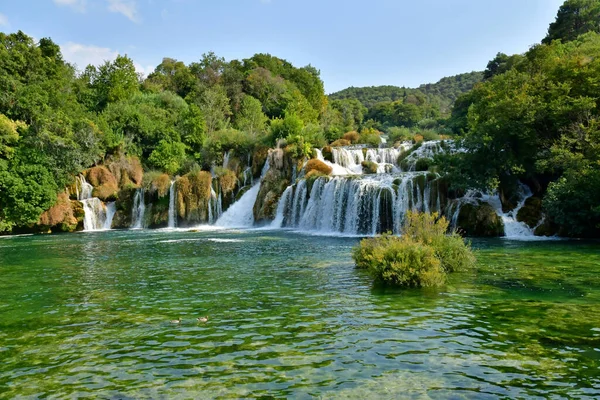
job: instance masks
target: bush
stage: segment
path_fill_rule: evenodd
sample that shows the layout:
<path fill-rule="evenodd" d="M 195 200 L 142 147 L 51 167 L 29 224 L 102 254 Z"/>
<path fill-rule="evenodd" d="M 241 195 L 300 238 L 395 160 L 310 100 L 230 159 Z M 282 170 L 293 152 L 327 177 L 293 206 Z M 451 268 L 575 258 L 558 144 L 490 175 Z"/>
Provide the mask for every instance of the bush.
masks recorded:
<path fill-rule="evenodd" d="M 345 133 L 342 138 L 343 139 L 353 144 L 357 143 L 360 137 L 360 135 L 355 131 L 351 131 L 346 133 Z"/>
<path fill-rule="evenodd" d="M 377 147 L 381 143 L 380 132 L 374 129 L 363 129 L 360 136 L 358 140 L 358 143 L 363 144 L 365 144 Z"/>
<path fill-rule="evenodd" d="M 436 132 L 432 130 L 424 130 L 420 132 L 420 134 L 423 138 L 424 141 L 428 141 L 439 140 L 441 139 L 440 135 Z"/>
<path fill-rule="evenodd" d="M 307 163 L 305 167 L 305 170 L 307 174 L 312 171 L 315 170 L 325 175 L 330 175 L 332 172 L 332 168 L 318 159 L 312 159 L 307 162 Z"/>
<path fill-rule="evenodd" d="M 418 159 L 415 165 L 416 172 L 417 171 L 427 171 L 432 163 L 432 160 L 428 158 L 421 158 L 419 159 Z"/>
<path fill-rule="evenodd" d="M 159 171 L 150 171 L 145 173 L 143 179 L 143 186 L 152 193 L 157 193 L 158 197 L 161 198 L 167 195 L 170 189 L 171 181 L 170 177 L 166 174 Z"/>
<path fill-rule="evenodd" d="M 342 147 L 351 145 L 351 144 L 348 140 L 344 139 L 339 139 L 335 141 L 329 146 L 334 147 Z"/>
<path fill-rule="evenodd" d="M 353 251 L 353 256 L 358 267 L 365 268 L 376 280 L 389 285 L 405 287 L 434 287 L 443 285 L 445 281 L 445 274 L 441 266 L 441 262 L 436 256 L 433 248 L 414 241 L 408 237 L 395 237 L 388 234 L 378 238 L 366 239 Z"/>
<path fill-rule="evenodd" d="M 403 142 L 408 141 L 412 141 L 414 134 L 409 128 L 401 127 L 390 127 L 387 132 L 389 138 L 389 142 L 392 143 Z"/>
<path fill-rule="evenodd" d="M 466 270 L 472 268 L 475 263 L 475 258 L 470 248 L 457 233 L 446 235 L 448 223 L 444 217 L 438 218 L 438 214 L 432 214 L 409 212 L 406 218 L 403 237 L 398 237 L 387 234 L 374 238 L 366 239 L 353 249 L 353 258 L 358 268 L 366 269 L 378 281 L 395 286 L 408 287 L 429 287 L 440 286 L 445 283 L 446 273 Z"/>

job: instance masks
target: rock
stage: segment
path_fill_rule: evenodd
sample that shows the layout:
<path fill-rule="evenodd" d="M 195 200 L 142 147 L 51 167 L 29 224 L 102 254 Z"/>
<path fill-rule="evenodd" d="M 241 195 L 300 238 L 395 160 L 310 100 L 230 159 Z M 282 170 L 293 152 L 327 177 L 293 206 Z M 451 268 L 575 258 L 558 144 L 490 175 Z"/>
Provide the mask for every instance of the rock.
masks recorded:
<path fill-rule="evenodd" d="M 79 230 L 83 230 L 83 216 L 84 218 L 83 205 L 78 201 L 70 201 L 69 195 L 66 191 L 61 193 L 57 197 L 57 202 L 49 209 L 41 215 L 36 227 L 31 231 L 50 232 L 74 232 Z"/>
<path fill-rule="evenodd" d="M 543 216 L 542 213 L 542 200 L 538 197 L 529 197 L 525 202 L 523 206 L 517 214 L 517 221 L 526 223 L 530 228 L 535 228 L 539 223 Z"/>
<path fill-rule="evenodd" d="M 322 153 L 323 157 L 325 160 L 333 163 L 334 161 L 333 155 L 332 148 L 331 146 L 327 146 L 322 149 Z"/>
<path fill-rule="evenodd" d="M 502 220 L 497 214 L 493 207 L 487 203 L 483 202 L 479 202 L 476 204 L 464 204 L 461 208 L 458 218 L 457 225 L 457 229 L 466 236 L 487 237 L 499 237 L 504 236 L 504 225 Z"/>
<path fill-rule="evenodd" d="M 274 168 L 271 168 L 267 173 L 262 182 L 253 210 L 255 222 L 259 224 L 269 222 L 275 218 L 278 202 L 282 194 L 290 183 L 290 179 L 286 177 L 282 171 Z"/>
<path fill-rule="evenodd" d="M 535 236 L 554 236 L 558 234 L 559 234 L 559 227 L 557 226 L 548 219 L 544 219 L 544 221 L 535 228 L 534 233 Z"/>
<path fill-rule="evenodd" d="M 132 219 L 133 200 L 135 195 L 136 189 L 134 188 L 130 188 L 121 190 L 118 195 L 118 199 L 115 204 L 116 208 L 116 212 L 113 218 L 112 228 L 117 229 L 126 229 L 132 226 Z"/>

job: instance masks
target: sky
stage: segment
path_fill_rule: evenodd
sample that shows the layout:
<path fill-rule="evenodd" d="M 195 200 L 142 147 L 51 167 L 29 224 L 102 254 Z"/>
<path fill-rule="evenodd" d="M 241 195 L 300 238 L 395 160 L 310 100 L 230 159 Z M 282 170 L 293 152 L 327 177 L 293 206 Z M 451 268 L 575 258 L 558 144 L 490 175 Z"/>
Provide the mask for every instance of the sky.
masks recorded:
<path fill-rule="evenodd" d="M 204 53 L 211 51 L 228 60 L 248 58 L 257 53 L 268 53 L 287 60 L 296 66 L 312 65 L 320 70 L 327 94 L 349 87 L 388 85 L 412 87 L 435 82 L 445 76 L 485 69 L 487 62 L 499 52 L 510 54 L 523 53 L 544 37 L 563 0 L 186 0 L 0 0 L 0 32 L 15 32 L 20 30 L 37 39 L 49 37 L 61 46 L 64 58 L 82 69 L 87 65 L 114 59 L 117 54 L 126 54 L 133 59 L 139 72 L 149 74 L 166 56 L 188 63 L 198 61 Z"/>

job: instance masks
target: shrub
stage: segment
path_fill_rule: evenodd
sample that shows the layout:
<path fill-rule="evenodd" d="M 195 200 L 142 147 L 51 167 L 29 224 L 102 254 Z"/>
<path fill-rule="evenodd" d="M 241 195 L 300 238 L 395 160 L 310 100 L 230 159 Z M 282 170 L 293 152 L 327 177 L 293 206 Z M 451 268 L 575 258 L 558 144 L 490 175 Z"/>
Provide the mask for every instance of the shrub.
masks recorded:
<path fill-rule="evenodd" d="M 413 136 L 413 142 L 416 143 L 422 143 L 424 141 L 424 137 L 422 135 L 418 134 L 417 134 Z"/>
<path fill-rule="evenodd" d="M 406 216 L 405 223 L 403 227 L 403 235 L 411 238 L 416 241 L 433 247 L 437 256 L 442 263 L 442 267 L 448 272 L 452 272 L 466 270 L 472 268 L 475 264 L 475 258 L 468 244 L 464 242 L 463 238 L 455 232 L 447 235 L 449 223 L 444 216 L 439 217 L 437 213 L 430 214 L 409 211 Z"/>
<path fill-rule="evenodd" d="M 150 171 L 144 174 L 143 182 L 143 186 L 152 193 L 157 193 L 159 198 L 161 198 L 167 195 L 170 189 L 171 181 L 170 177 L 166 174 L 158 171 Z"/>
<path fill-rule="evenodd" d="M 416 171 L 427 171 L 429 168 L 432 162 L 432 160 L 428 158 L 421 158 L 417 160 L 415 166 Z"/>
<path fill-rule="evenodd" d="M 440 286 L 445 283 L 445 274 L 449 272 L 462 271 L 473 267 L 475 263 L 475 258 L 470 248 L 457 233 L 446 235 L 448 223 L 444 217 L 438 218 L 437 214 L 410 212 L 407 214 L 402 237 L 385 234 L 379 237 L 366 239 L 353 249 L 352 255 L 357 267 L 365 269 L 378 281 L 395 286 L 410 287 L 429 287 Z"/>
<path fill-rule="evenodd" d="M 392 127 L 387 130 L 390 143 L 402 142 L 406 141 L 410 141 L 414 138 L 414 134 L 409 128 L 401 127 Z"/>
<path fill-rule="evenodd" d="M 220 169 L 215 168 L 215 173 L 218 177 L 220 183 L 221 189 L 223 194 L 226 195 L 232 192 L 235 188 L 238 182 L 236 174 L 232 171 L 228 169 L 224 169 L 220 168 Z"/>
<path fill-rule="evenodd" d="M 343 139 L 353 144 L 358 142 L 360 135 L 355 131 L 352 131 L 345 133 L 342 138 Z"/>
<path fill-rule="evenodd" d="M 330 175 L 332 172 L 332 168 L 318 159 L 312 159 L 307 162 L 305 169 L 306 173 L 310 173 L 308 172 L 315 170 L 325 175 Z"/>
<path fill-rule="evenodd" d="M 428 141 L 439 140 L 441 139 L 440 135 L 436 132 L 432 130 L 424 130 L 420 132 L 420 134 L 423 138 L 424 141 Z"/>
<path fill-rule="evenodd" d="M 377 146 L 381 143 L 380 132 L 374 129 L 363 129 L 357 143 L 370 145 L 375 147 Z"/>
<path fill-rule="evenodd" d="M 339 139 L 335 141 L 329 146 L 334 147 L 341 147 L 348 146 L 351 144 L 348 140 L 344 139 Z"/>
<path fill-rule="evenodd" d="M 397 237 L 389 235 L 385 235 L 379 238 L 363 240 L 359 246 L 354 249 L 353 256 L 357 264 L 364 268 L 378 281 L 389 285 L 405 287 L 434 287 L 443 285 L 445 281 L 445 274 L 441 266 L 441 262 L 436 256 L 433 248 L 414 241 L 408 237 Z"/>

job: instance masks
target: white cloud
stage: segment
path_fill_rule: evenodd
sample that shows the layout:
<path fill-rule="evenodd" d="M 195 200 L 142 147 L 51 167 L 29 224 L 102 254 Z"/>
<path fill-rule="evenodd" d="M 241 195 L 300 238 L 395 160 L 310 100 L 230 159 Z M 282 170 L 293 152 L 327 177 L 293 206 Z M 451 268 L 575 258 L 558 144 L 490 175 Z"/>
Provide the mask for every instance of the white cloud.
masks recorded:
<path fill-rule="evenodd" d="M 108 10 L 115 13 L 120 13 L 132 21 L 137 23 L 140 22 L 137 9 L 137 5 L 135 0 L 107 0 L 109 4 Z"/>
<path fill-rule="evenodd" d="M 3 14 L 0 13 L 0 26 L 4 26 L 8 27 L 9 26 L 9 22 L 7 17 Z"/>
<path fill-rule="evenodd" d="M 69 42 L 61 46 L 61 48 L 64 59 L 71 63 L 76 65 L 79 70 L 84 70 L 89 64 L 97 66 L 102 64 L 106 61 L 114 61 L 119 54 L 118 51 L 107 48 L 89 45 L 85 45 L 73 42 Z M 146 76 L 154 71 L 155 67 L 151 65 L 144 66 L 134 61 L 134 64 L 136 71 L 144 76 Z"/>
<path fill-rule="evenodd" d="M 59 5 L 60 6 L 68 6 L 79 12 L 84 12 L 86 8 L 86 4 L 87 0 L 53 0 L 55 4 Z"/>
<path fill-rule="evenodd" d="M 96 46 L 91 46 L 70 42 L 69 42 L 61 46 L 62 53 L 64 58 L 71 63 L 77 65 L 78 69 L 83 70 L 88 64 L 96 65 L 100 65 L 107 61 L 111 61 L 115 59 L 119 53 L 109 48 L 98 47 Z"/>

